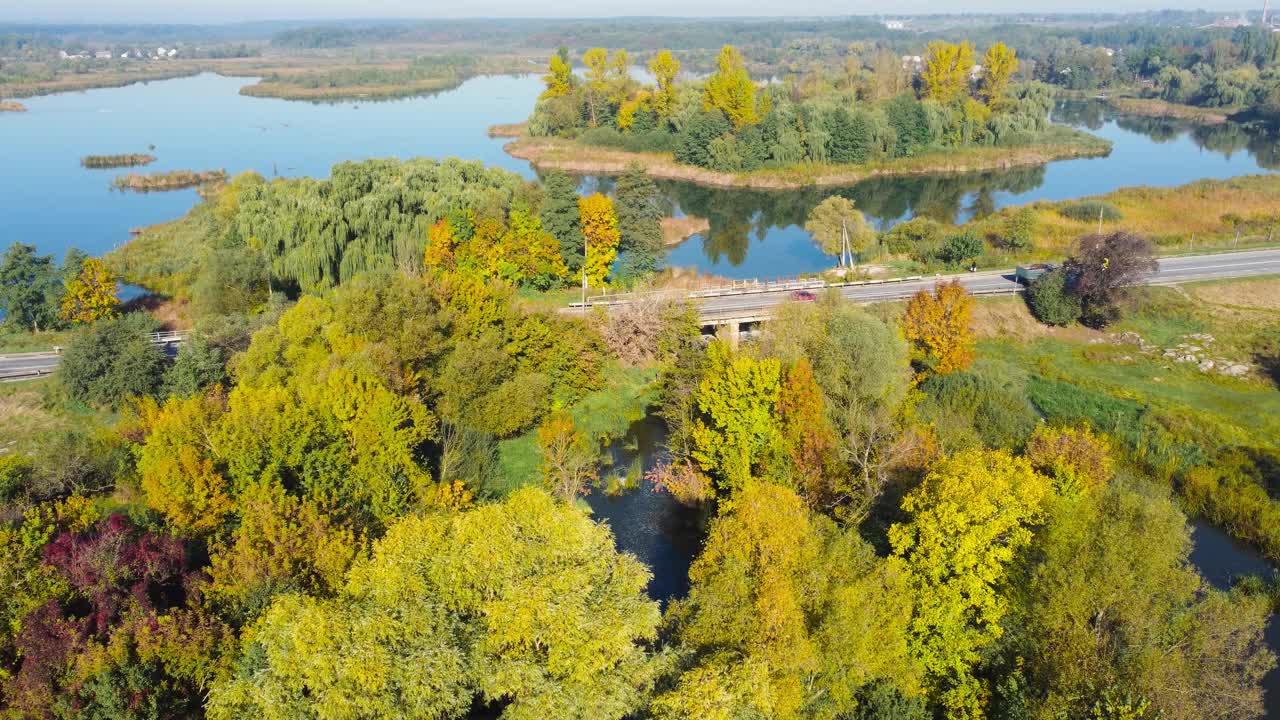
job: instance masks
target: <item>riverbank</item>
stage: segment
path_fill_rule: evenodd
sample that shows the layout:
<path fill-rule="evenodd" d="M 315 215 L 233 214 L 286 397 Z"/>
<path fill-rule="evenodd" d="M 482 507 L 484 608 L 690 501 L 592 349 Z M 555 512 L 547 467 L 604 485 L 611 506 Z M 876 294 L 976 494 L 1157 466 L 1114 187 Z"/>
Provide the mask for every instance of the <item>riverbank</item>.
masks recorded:
<path fill-rule="evenodd" d="M 500 55 L 496 56 L 439 54 L 419 57 L 411 60 L 375 63 L 336 63 L 329 66 L 315 67 L 306 65 L 273 69 L 270 73 L 258 73 L 259 81 L 241 88 L 240 95 L 317 102 L 333 102 L 359 100 L 390 100 L 425 95 L 452 90 L 471 78 L 483 75 L 516 75 L 529 73 L 535 58 L 530 55 Z"/>
<path fill-rule="evenodd" d="M 1045 142 L 1015 147 L 971 147 L 861 165 L 808 164 L 738 173 L 719 172 L 677 163 L 670 153 L 640 153 L 588 145 L 571 140 L 522 136 L 507 144 L 505 149 L 511 156 L 528 161 L 541 170 L 557 169 L 576 174 L 619 175 L 632 163 L 639 164 L 651 176 L 659 179 L 681 181 L 709 187 L 763 190 L 786 190 L 810 187 L 848 186 L 871 178 L 958 174 L 1036 166 L 1063 159 L 1107 156 L 1111 150 L 1110 142 L 1084 132 L 1056 125 Z"/>
<path fill-rule="evenodd" d="M 182 170 L 149 174 L 129 174 L 115 178 L 111 186 L 116 189 L 142 192 L 165 191 L 176 190 L 224 182 L 228 176 L 225 170 L 198 172 Z"/>
<path fill-rule="evenodd" d="M 19 102 L 6 100 L 0 100 L 0 112 L 26 112 L 27 108 Z"/>
<path fill-rule="evenodd" d="M 157 157 L 147 154 L 136 153 L 132 154 L 108 155 L 91 155 L 81 158 L 82 167 L 93 169 L 109 169 L 125 167 L 131 167 L 147 165 L 156 161 Z"/>
<path fill-rule="evenodd" d="M 1155 98 L 1109 97 L 1104 100 L 1111 107 L 1127 114 L 1148 117 L 1174 119 L 1192 122 L 1204 125 L 1219 125 L 1228 122 L 1230 115 L 1219 108 L 1206 108 L 1172 103 Z"/>

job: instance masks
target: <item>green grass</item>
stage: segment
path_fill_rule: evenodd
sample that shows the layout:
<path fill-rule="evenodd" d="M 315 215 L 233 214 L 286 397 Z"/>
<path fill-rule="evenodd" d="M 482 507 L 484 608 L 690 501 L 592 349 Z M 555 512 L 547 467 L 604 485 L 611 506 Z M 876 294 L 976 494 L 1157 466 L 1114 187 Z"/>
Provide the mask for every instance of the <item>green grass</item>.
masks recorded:
<path fill-rule="evenodd" d="M 69 330 L 47 331 L 36 333 L 6 325 L 0 325 L 0 353 L 47 352 L 52 350 L 56 346 L 65 347 L 74 332 Z"/>
<path fill-rule="evenodd" d="M 643 418 L 647 410 L 657 399 L 657 371 L 653 368 L 613 368 L 606 373 L 604 387 L 588 395 L 569 409 L 579 428 L 599 440 L 602 446 L 623 438 L 632 424 Z M 523 486 L 538 482 L 540 460 L 536 442 L 536 428 L 524 434 L 499 443 L 499 459 L 506 481 L 495 489 L 496 494 L 505 495 Z"/>

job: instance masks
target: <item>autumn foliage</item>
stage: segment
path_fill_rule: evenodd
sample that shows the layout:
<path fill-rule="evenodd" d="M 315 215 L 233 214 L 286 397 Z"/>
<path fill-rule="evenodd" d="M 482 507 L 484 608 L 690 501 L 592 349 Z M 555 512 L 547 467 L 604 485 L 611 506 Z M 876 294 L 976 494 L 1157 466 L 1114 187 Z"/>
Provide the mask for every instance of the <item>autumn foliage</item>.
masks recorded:
<path fill-rule="evenodd" d="M 114 316 L 118 312 L 119 300 L 115 293 L 116 278 L 106 267 L 100 258 L 87 258 L 77 276 L 67 284 L 59 315 L 61 319 L 69 322 L 90 323 L 100 319 Z"/>
<path fill-rule="evenodd" d="M 607 196 L 597 193 L 579 199 L 579 206 L 582 234 L 586 243 L 586 273 L 588 283 L 595 288 L 604 286 L 617 255 L 617 250 L 620 240 L 617 217 L 614 210 L 613 202 Z"/>
<path fill-rule="evenodd" d="M 923 368 L 939 374 L 944 374 L 968 368 L 975 358 L 975 338 L 972 328 L 973 297 L 956 281 L 946 284 L 938 284 L 932 292 L 923 289 L 911 298 L 902 321 L 903 336 L 913 344 L 913 358 Z"/>

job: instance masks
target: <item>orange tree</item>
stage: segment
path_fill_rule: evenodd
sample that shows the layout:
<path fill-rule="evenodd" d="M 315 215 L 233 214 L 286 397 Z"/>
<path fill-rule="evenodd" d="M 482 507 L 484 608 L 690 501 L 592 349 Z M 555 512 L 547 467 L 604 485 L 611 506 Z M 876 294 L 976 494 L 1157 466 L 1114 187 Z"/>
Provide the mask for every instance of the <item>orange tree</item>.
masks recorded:
<path fill-rule="evenodd" d="M 972 327 L 973 297 L 956 281 L 945 284 L 939 283 L 932 292 L 923 289 L 911 298 L 902 321 L 903 334 L 912 344 L 913 361 L 926 370 L 942 374 L 968 368 L 973 363 L 975 339 Z"/>
<path fill-rule="evenodd" d="M 84 262 L 79 274 L 67 284 L 59 315 L 62 320 L 70 322 L 91 323 L 99 319 L 115 316 L 118 309 L 119 301 L 115 293 L 116 279 L 99 258 L 88 258 Z"/>

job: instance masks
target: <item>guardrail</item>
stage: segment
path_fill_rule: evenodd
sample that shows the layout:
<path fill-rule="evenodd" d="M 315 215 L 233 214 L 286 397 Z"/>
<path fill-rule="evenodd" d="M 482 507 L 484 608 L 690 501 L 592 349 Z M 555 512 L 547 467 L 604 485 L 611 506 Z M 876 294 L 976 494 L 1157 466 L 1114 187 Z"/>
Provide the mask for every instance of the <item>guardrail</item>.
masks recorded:
<path fill-rule="evenodd" d="M 30 369 L 8 370 L 0 370 L 0 382 L 15 382 L 24 380 L 35 379 L 53 374 L 53 368 L 28 368 Z"/>
<path fill-rule="evenodd" d="M 589 296 L 585 302 L 570 302 L 569 307 L 579 308 L 597 305 L 619 305 L 650 298 L 699 299 L 766 294 L 791 291 L 816 290 L 912 282 L 926 280 L 925 276 L 916 275 L 903 277 L 842 282 L 830 282 L 820 279 L 801 279 L 777 281 L 744 280 L 710 288 L 689 290 L 677 289 L 667 289 L 608 295 Z"/>

